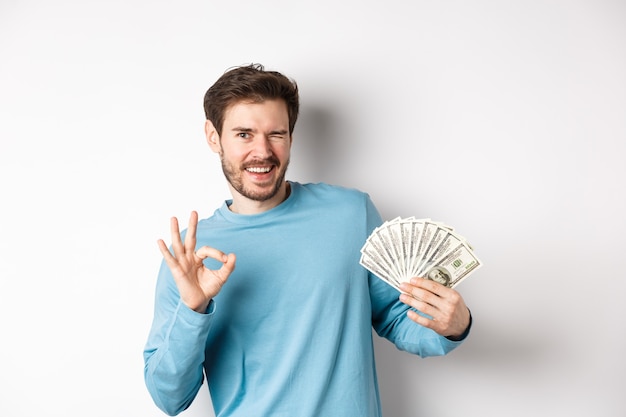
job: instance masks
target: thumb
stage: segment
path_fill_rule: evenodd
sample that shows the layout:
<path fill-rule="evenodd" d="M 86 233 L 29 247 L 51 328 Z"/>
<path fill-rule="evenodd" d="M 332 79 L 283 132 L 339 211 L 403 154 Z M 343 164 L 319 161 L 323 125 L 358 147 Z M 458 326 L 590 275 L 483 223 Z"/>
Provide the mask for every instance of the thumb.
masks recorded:
<path fill-rule="evenodd" d="M 211 258 L 223 263 L 218 273 L 225 277 L 227 277 L 231 274 L 235 267 L 236 257 L 233 253 L 228 254 L 228 255 L 217 249 L 207 246 L 200 247 L 195 253 L 197 257 L 203 260 L 207 258 Z"/>
<path fill-rule="evenodd" d="M 222 266 L 219 271 L 220 274 L 223 274 L 223 276 L 227 277 L 232 273 L 235 268 L 236 258 L 235 254 L 231 253 L 230 254 L 223 256 L 225 257 L 225 261 L 224 261 Z"/>

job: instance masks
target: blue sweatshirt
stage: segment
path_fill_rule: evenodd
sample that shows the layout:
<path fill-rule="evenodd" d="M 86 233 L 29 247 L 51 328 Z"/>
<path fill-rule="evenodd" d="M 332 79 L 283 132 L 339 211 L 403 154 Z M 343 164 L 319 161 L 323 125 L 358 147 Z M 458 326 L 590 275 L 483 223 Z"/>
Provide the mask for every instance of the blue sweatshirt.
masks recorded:
<path fill-rule="evenodd" d="M 206 245 L 237 255 L 236 268 L 221 291 L 210 303 L 205 315 L 198 313 L 183 305 L 168 266 L 162 263 L 157 282 L 154 319 L 144 352 L 146 385 L 156 405 L 169 415 L 178 414 L 191 404 L 206 377 L 216 416 L 355 417 L 382 416 L 374 360 L 372 329 L 395 344 L 398 348 L 421 356 L 444 355 L 460 344 L 416 324 L 406 316 L 407 306 L 400 302 L 398 291 L 371 274 L 359 264 L 360 249 L 372 230 L 383 222 L 368 195 L 360 191 L 322 184 L 302 184 L 291 182 L 291 194 L 281 205 L 260 214 L 239 216 L 228 209 L 229 200 L 209 218 L 198 222 L 197 247 Z M 204 264 L 213 269 L 220 268 L 216 261 L 208 259 Z"/>

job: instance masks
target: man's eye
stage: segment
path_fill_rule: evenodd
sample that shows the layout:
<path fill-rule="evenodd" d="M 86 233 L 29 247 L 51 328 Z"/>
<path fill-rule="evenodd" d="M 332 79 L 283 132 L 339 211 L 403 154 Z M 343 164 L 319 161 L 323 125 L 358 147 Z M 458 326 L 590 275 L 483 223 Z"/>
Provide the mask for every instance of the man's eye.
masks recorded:
<path fill-rule="evenodd" d="M 238 137 L 246 139 L 250 137 L 249 133 L 245 132 L 239 132 L 238 135 Z"/>

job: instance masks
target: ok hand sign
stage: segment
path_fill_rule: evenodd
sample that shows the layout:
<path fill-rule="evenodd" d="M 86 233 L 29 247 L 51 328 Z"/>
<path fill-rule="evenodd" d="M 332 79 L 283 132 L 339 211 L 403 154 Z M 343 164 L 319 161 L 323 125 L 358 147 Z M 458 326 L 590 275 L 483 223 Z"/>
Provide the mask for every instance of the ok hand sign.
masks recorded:
<path fill-rule="evenodd" d="M 196 232 L 198 220 L 198 213 L 194 210 L 191 214 L 184 244 L 181 240 L 177 217 L 171 218 L 172 255 L 162 238 L 157 242 L 164 259 L 171 271 L 181 296 L 182 301 L 190 308 L 201 313 L 205 313 L 211 299 L 217 295 L 235 267 L 235 254 L 226 254 L 214 248 L 207 246 L 203 246 L 196 251 Z M 202 261 L 209 257 L 224 263 L 219 270 L 212 270 L 205 267 Z"/>

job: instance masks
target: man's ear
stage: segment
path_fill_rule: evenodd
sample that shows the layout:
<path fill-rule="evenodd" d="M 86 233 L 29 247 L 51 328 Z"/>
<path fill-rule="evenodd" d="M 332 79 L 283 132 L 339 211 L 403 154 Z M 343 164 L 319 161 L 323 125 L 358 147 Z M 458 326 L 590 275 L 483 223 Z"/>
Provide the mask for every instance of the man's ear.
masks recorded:
<path fill-rule="evenodd" d="M 210 148 L 216 153 L 220 153 L 221 149 L 221 145 L 220 140 L 218 133 L 213 124 L 210 120 L 206 120 L 205 125 L 205 134 L 207 142 Z"/>

